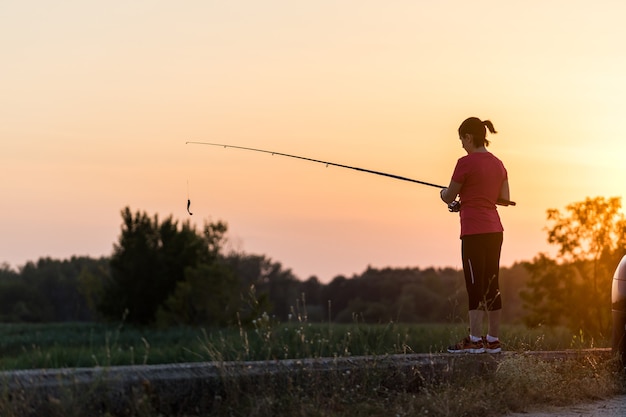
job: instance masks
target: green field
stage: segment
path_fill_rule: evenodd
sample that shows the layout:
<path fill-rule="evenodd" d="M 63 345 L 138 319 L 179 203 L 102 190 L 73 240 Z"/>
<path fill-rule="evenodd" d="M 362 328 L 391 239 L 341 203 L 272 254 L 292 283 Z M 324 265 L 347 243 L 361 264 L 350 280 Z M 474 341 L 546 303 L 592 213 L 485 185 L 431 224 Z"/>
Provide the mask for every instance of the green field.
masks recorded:
<path fill-rule="evenodd" d="M 466 330 L 464 325 L 420 324 L 320 324 L 301 322 L 280 323 L 272 321 L 269 317 L 261 317 L 249 328 L 238 327 L 221 329 L 178 327 L 163 329 L 132 327 L 120 324 L 68 323 L 40 324 L 0 324 L 0 370 L 48 368 L 61 368 L 212 361 L 242 361 L 257 360 L 416 353 L 432 353 L 445 351 L 445 347 L 463 336 Z M 609 340 L 586 340 L 584 335 L 573 335 L 563 328 L 528 329 L 522 326 L 503 326 L 501 338 L 507 351 L 556 350 L 572 348 L 607 347 L 611 345 Z"/>

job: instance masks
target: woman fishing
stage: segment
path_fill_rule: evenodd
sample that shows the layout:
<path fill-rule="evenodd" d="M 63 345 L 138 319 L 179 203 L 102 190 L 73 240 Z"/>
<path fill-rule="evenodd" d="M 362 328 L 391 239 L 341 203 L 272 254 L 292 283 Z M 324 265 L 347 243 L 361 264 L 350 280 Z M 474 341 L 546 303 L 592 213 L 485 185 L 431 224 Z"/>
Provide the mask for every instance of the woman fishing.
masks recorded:
<path fill-rule="evenodd" d="M 501 250 L 503 239 L 503 227 L 496 206 L 498 200 L 510 201 L 507 171 L 502 162 L 485 148 L 491 143 L 486 139 L 487 129 L 493 134 L 497 133 L 491 121 L 470 117 L 461 124 L 458 130 L 459 138 L 467 155 L 457 160 L 449 186 L 440 191 L 441 200 L 448 204 L 453 203 L 459 195 L 461 232 L 460 233 L 463 268 L 469 304 L 469 335 L 456 344 L 448 347 L 449 353 L 501 353 L 499 337 L 502 303 L 499 287 L 499 267 Z M 488 325 L 487 334 L 483 339 L 482 326 L 485 311 L 487 315 Z"/>

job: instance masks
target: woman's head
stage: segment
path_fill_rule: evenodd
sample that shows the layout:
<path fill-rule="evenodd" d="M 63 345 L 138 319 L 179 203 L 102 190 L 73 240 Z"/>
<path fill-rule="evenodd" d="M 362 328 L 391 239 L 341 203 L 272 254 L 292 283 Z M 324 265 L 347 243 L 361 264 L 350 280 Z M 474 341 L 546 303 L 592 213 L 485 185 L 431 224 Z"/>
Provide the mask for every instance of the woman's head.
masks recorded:
<path fill-rule="evenodd" d="M 494 128 L 492 122 L 488 120 L 482 121 L 478 118 L 474 117 L 470 117 L 463 121 L 458 130 L 459 135 L 462 139 L 466 134 L 472 135 L 474 147 L 488 146 L 490 142 L 486 138 L 486 131 L 488 128 L 490 133 L 497 133 Z"/>

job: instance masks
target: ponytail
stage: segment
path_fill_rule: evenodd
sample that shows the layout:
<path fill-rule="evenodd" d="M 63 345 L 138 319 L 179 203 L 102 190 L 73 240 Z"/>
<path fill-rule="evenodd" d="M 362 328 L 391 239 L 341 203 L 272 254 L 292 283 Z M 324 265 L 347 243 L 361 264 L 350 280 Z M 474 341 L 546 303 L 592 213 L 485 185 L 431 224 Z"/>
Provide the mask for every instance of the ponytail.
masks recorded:
<path fill-rule="evenodd" d="M 490 133 L 494 134 L 498 132 L 494 129 L 493 123 L 489 120 L 484 120 L 486 121 L 482 121 L 482 123 L 485 127 L 486 126 Z"/>

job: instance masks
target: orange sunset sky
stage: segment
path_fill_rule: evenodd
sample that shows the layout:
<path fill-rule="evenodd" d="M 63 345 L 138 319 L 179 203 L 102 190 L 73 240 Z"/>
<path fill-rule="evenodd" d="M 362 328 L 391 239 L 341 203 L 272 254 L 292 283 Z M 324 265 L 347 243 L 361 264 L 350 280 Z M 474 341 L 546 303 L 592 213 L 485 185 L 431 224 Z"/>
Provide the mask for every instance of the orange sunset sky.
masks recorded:
<path fill-rule="evenodd" d="M 623 196 L 626 173 L 626 24 L 626 4 L 620 1 L 383 1 L 352 0 L 278 1 L 46 1 L 27 0 L 0 2 L 0 205 L 0 261 L 15 267 L 44 256 L 62 259 L 75 255 L 109 256 L 119 235 L 123 207 L 194 222 L 225 220 L 229 225 L 229 249 L 267 255 L 304 280 L 316 274 L 324 283 L 341 274 L 348 276 L 372 267 L 461 267 L 458 215 L 449 213 L 434 188 L 343 169 L 253 152 L 184 144 L 188 141 L 216 142 L 267 149 L 366 168 L 447 185 L 456 160 L 465 154 L 456 135 L 459 123 L 469 115 L 492 120 L 498 132 L 489 149 L 506 163 L 515 207 L 499 208 L 505 228 L 502 266 L 531 259 L 540 252 L 553 253 L 546 241 L 546 210 L 596 196 Z M 194 216 L 185 212 L 188 192 Z"/>

